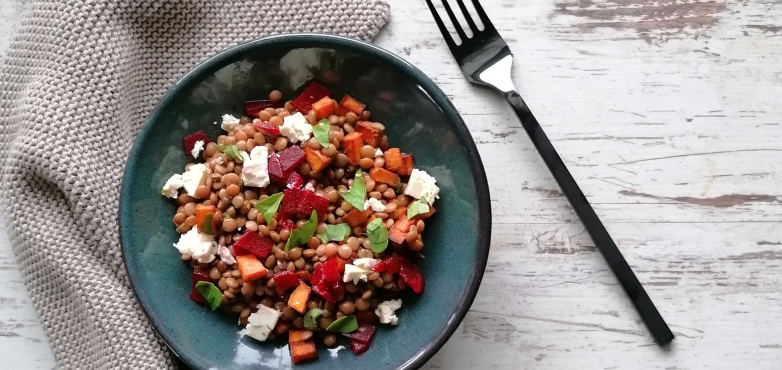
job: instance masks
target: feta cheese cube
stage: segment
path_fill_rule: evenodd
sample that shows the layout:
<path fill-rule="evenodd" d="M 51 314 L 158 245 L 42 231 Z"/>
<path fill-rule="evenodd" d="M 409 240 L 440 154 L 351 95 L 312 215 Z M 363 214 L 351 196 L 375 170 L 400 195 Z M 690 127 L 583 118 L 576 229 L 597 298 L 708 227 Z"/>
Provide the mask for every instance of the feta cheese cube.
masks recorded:
<path fill-rule="evenodd" d="M 198 159 L 198 157 L 201 151 L 203 151 L 205 146 L 204 141 L 200 140 L 195 143 L 193 148 L 191 151 L 191 155 L 192 155 L 194 159 Z"/>
<path fill-rule="evenodd" d="M 178 190 L 184 186 L 182 175 L 178 174 L 174 174 L 167 180 L 161 192 L 162 195 L 171 198 L 177 198 L 178 194 Z"/>
<path fill-rule="evenodd" d="M 311 136 L 313 131 L 312 126 L 300 112 L 297 112 L 296 114 L 288 116 L 284 118 L 283 124 L 280 128 L 280 133 L 294 143 L 308 140 Z"/>
<path fill-rule="evenodd" d="M 199 233 L 197 227 L 194 227 L 180 237 L 179 242 L 172 245 L 182 254 L 189 254 L 200 263 L 210 263 L 215 259 L 215 255 L 217 252 L 217 245 L 214 241 L 214 237 L 211 235 Z"/>
<path fill-rule="evenodd" d="M 367 269 L 351 264 L 346 264 L 343 278 L 343 282 L 353 281 L 354 284 L 358 284 L 359 281 L 367 282 L 367 276 L 374 271 Z"/>
<path fill-rule="evenodd" d="M 380 148 L 378 148 L 375 153 L 375 158 L 383 157 L 384 153 L 383 152 Z"/>
<path fill-rule="evenodd" d="M 387 209 L 386 208 L 385 204 L 384 206 L 381 201 L 371 197 L 369 199 L 365 201 L 364 208 L 364 209 L 368 209 L 370 208 L 375 212 L 383 212 Z"/>
<path fill-rule="evenodd" d="M 197 187 L 204 183 L 206 178 L 207 172 L 207 167 L 203 164 L 195 164 L 190 166 L 188 170 L 182 175 L 183 181 L 183 186 L 188 195 L 192 197 L 197 198 L 195 194 Z"/>
<path fill-rule="evenodd" d="M 226 114 L 222 116 L 222 122 L 221 126 L 223 130 L 227 131 L 231 131 L 236 125 L 240 123 L 239 119 L 229 114 Z"/>
<path fill-rule="evenodd" d="M 268 147 L 260 145 L 254 147 L 249 155 L 244 152 L 240 152 L 243 159 L 242 180 L 245 186 L 264 187 L 268 186 L 270 184 L 270 180 L 268 172 Z"/>
<path fill-rule="evenodd" d="M 248 318 L 248 323 L 246 329 L 246 335 L 247 335 L 259 341 L 265 341 L 271 332 L 275 327 L 281 313 L 275 309 L 267 307 L 261 304 L 258 304 L 258 311 L 251 314 Z"/>
<path fill-rule="evenodd" d="M 395 314 L 395 311 L 401 308 L 402 302 L 400 299 L 396 299 L 383 302 L 379 304 L 375 312 L 379 319 L 381 323 L 394 325 L 398 325 L 398 318 Z"/>
<path fill-rule="evenodd" d="M 431 205 L 433 204 L 436 198 L 439 198 L 439 187 L 436 186 L 436 180 L 424 171 L 416 169 L 413 169 L 407 184 L 404 194 L 419 199 L 424 199 Z"/>
<path fill-rule="evenodd" d="M 218 254 L 221 260 L 222 261 L 227 264 L 230 265 L 236 264 L 237 261 L 226 246 L 220 246 L 218 252 Z"/>
<path fill-rule="evenodd" d="M 353 261 L 352 264 L 360 268 L 367 270 L 374 271 L 374 268 L 377 264 L 378 263 L 376 259 L 372 258 L 358 258 Z"/>

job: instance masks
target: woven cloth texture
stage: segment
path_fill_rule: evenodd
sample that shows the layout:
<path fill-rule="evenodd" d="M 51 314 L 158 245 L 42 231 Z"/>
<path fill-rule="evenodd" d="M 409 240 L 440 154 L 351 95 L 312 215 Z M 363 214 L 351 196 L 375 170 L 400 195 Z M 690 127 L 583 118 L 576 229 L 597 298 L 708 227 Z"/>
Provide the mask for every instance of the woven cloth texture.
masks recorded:
<path fill-rule="evenodd" d="M 254 1 L 156 0 L 48 0 L 33 3 L 0 69 L 0 189 L 8 230 L 20 270 L 60 369 L 173 369 L 174 360 L 145 317 L 132 292 L 123 266 L 117 219 L 121 179 L 126 159 L 138 129 L 166 89 L 193 66 L 219 51 L 236 44 L 265 35 L 294 32 L 316 32 L 337 34 L 370 41 L 391 16 L 388 4 L 379 0 L 258 0 Z"/>

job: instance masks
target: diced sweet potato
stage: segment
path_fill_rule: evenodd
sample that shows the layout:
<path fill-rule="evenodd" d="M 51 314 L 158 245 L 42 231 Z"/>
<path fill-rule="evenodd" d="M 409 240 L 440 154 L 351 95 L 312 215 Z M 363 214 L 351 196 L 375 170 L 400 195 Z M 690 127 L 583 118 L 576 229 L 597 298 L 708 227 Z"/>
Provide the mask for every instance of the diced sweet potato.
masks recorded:
<path fill-rule="evenodd" d="M 423 214 L 419 214 L 413 217 L 413 220 L 426 220 L 429 218 L 434 214 L 436 210 L 434 207 L 430 205 L 429 208 L 429 212 Z"/>
<path fill-rule="evenodd" d="M 329 96 L 326 96 L 321 99 L 312 105 L 312 110 L 315 111 L 316 117 L 318 120 L 329 117 L 330 115 L 334 114 L 335 110 L 334 104 Z"/>
<path fill-rule="evenodd" d="M 400 219 L 397 220 L 389 231 L 389 240 L 396 245 L 402 245 L 406 238 L 408 232 L 415 221 L 406 219 L 406 215 L 400 215 Z"/>
<path fill-rule="evenodd" d="M 361 149 L 364 144 L 361 133 L 355 131 L 344 137 L 343 145 L 350 164 L 354 165 L 358 165 L 361 158 Z"/>
<path fill-rule="evenodd" d="M 304 151 L 306 155 L 306 159 L 313 171 L 318 172 L 322 171 L 332 161 L 332 157 L 327 156 L 320 150 L 313 149 L 308 146 L 305 146 Z"/>
<path fill-rule="evenodd" d="M 306 305 L 311 292 L 311 288 L 305 284 L 301 283 L 291 294 L 287 305 L 302 314 L 304 314 L 306 309 Z"/>
<path fill-rule="evenodd" d="M 289 344 L 304 341 L 305 339 L 303 338 L 304 334 L 307 330 L 290 330 L 289 333 Z"/>
<path fill-rule="evenodd" d="M 245 255 L 236 256 L 237 267 L 241 274 L 243 281 L 250 282 L 266 276 L 267 272 L 265 267 L 254 254 L 247 254 Z"/>
<path fill-rule="evenodd" d="M 200 233 L 203 233 L 202 226 L 205 216 L 210 213 L 213 215 L 215 214 L 215 206 L 213 205 L 206 206 L 201 204 L 196 204 L 196 224 Z M 213 226 L 212 233 L 213 235 L 216 226 L 213 220 Z"/>
<path fill-rule="evenodd" d="M 402 156 L 401 152 L 399 148 L 389 148 L 384 154 L 385 168 L 392 172 L 397 172 L 399 168 L 401 168 L 403 163 Z"/>
<path fill-rule="evenodd" d="M 401 154 L 402 164 L 397 171 L 397 174 L 402 175 L 409 175 L 412 173 L 413 167 L 413 159 L 412 154 Z"/>
<path fill-rule="evenodd" d="M 356 131 L 361 133 L 364 142 L 374 147 L 379 146 L 382 139 L 382 131 L 377 129 L 372 126 L 371 122 L 367 121 L 359 121 L 356 126 Z"/>
<path fill-rule="evenodd" d="M 289 344 L 293 365 L 307 360 L 317 359 L 318 357 L 317 350 L 313 339 L 312 338 L 305 341 L 289 342 Z"/>
<path fill-rule="evenodd" d="M 389 186 L 394 187 L 396 186 L 399 180 L 399 176 L 398 175 L 387 170 L 379 167 L 374 167 L 370 172 L 370 176 L 372 180 L 389 185 Z"/>
<path fill-rule="evenodd" d="M 337 115 L 342 116 L 346 115 L 348 112 L 352 112 L 360 116 L 363 112 L 366 106 L 366 105 L 356 100 L 350 96 L 346 94 L 341 101 L 336 113 Z"/>
<path fill-rule="evenodd" d="M 344 221 L 346 221 L 351 227 L 355 227 L 359 225 L 372 214 L 372 210 L 368 209 L 362 212 L 354 208 L 344 217 Z"/>

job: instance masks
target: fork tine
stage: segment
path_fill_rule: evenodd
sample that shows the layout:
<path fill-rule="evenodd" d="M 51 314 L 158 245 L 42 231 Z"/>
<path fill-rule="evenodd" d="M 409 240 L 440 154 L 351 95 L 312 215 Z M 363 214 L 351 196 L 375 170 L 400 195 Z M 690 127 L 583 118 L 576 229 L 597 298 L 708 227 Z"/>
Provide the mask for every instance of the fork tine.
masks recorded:
<path fill-rule="evenodd" d="M 463 0 L 457 0 L 458 5 L 462 12 L 467 22 L 469 27 L 474 35 L 478 32 L 478 30 L 476 25 L 473 20 L 464 3 Z"/>
<path fill-rule="evenodd" d="M 478 0 L 472 0 L 473 5 L 481 20 L 484 26 L 484 30 L 490 29 L 494 28 L 493 25 L 484 11 Z"/>
<path fill-rule="evenodd" d="M 453 54 L 456 55 L 457 51 L 457 46 L 454 42 L 448 30 L 442 21 L 433 4 L 431 0 L 426 0 L 426 1 L 431 12 L 442 35 L 446 42 L 446 43 Z"/>
<path fill-rule="evenodd" d="M 462 45 L 466 42 L 467 38 L 465 33 L 462 28 L 458 20 L 452 10 L 447 0 L 441 0 L 455 30 L 459 36 L 461 41 Z"/>

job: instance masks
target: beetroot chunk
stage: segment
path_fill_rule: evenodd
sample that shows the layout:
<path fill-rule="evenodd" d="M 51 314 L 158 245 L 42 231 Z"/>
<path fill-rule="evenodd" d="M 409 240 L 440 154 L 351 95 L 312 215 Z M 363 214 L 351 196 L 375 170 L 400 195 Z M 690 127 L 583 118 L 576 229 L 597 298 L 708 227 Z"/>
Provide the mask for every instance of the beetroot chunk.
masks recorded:
<path fill-rule="evenodd" d="M 316 82 L 312 82 L 291 104 L 300 112 L 305 115 L 312 109 L 312 104 L 325 97 L 330 95 L 330 91 L 326 88 Z"/>
<path fill-rule="evenodd" d="M 211 141 L 207 135 L 202 131 L 198 131 L 184 138 L 184 150 L 186 156 L 191 156 L 191 153 L 197 141 L 204 141 L 204 148 Z"/>
<path fill-rule="evenodd" d="M 305 153 L 299 146 L 295 146 L 295 145 L 284 150 L 280 155 L 280 160 L 282 167 L 283 172 L 287 174 L 294 170 L 297 166 L 303 162 L 305 158 Z"/>

